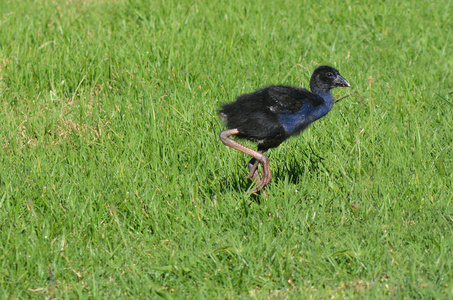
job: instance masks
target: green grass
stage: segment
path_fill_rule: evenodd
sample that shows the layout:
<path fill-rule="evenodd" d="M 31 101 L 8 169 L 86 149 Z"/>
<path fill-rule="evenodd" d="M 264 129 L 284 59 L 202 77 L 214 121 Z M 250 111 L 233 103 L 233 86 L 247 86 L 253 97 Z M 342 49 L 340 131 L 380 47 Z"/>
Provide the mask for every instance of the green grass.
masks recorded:
<path fill-rule="evenodd" d="M 310 298 L 453 298 L 453 107 L 453 33 L 453 1 L 240 1 L 5 1 L 0 1 L 0 291 L 2 298 Z M 267 195 L 250 197 L 243 194 L 252 183 L 245 181 L 248 157 L 223 145 L 217 135 L 224 128 L 216 114 L 220 105 L 264 85 L 276 83 L 307 86 L 312 70 L 321 63 L 336 66 L 353 87 L 334 91 L 337 97 L 353 94 L 335 105 L 331 113 L 303 133 L 269 152 L 273 180 L 266 189 Z"/>

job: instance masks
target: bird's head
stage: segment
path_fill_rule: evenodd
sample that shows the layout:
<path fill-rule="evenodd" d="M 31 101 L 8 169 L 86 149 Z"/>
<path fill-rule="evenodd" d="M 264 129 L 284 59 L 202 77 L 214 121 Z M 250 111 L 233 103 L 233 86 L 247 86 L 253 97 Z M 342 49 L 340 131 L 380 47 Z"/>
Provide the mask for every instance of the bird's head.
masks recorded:
<path fill-rule="evenodd" d="M 312 91 L 317 90 L 323 90 L 328 91 L 334 88 L 339 87 L 349 87 L 350 85 L 346 79 L 340 75 L 336 69 L 329 66 L 321 66 L 316 68 L 311 78 L 310 83 L 310 87 Z"/>

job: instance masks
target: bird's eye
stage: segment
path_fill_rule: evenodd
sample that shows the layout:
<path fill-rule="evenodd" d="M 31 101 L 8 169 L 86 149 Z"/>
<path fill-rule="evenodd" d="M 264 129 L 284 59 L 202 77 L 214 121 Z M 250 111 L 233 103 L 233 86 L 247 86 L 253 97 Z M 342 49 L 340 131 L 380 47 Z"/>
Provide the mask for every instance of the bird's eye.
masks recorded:
<path fill-rule="evenodd" d="M 330 72 L 326 74 L 328 75 L 326 76 L 330 77 L 334 77 L 334 74 Z"/>

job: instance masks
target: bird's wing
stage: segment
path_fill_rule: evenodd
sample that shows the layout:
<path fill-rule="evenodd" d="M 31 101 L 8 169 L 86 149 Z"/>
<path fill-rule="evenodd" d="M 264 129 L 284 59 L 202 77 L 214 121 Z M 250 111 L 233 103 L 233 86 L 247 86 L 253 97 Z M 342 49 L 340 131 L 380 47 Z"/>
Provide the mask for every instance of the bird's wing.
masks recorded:
<path fill-rule="evenodd" d="M 269 108 L 272 112 L 277 113 L 284 113 L 288 111 L 292 113 L 296 113 L 306 103 L 310 103 L 314 106 L 317 106 L 323 103 L 325 101 L 321 97 L 316 95 L 305 89 L 288 86 L 272 86 L 268 88 L 268 92 L 270 103 Z"/>

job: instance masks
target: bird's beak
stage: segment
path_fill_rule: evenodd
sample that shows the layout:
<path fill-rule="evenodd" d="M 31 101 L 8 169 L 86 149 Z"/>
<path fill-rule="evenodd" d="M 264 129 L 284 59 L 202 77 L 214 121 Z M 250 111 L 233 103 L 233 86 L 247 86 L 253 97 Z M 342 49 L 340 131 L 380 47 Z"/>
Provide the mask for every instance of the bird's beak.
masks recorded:
<path fill-rule="evenodd" d="M 350 87 L 350 85 L 348 81 L 340 75 L 339 75 L 335 78 L 334 82 L 337 87 Z"/>

